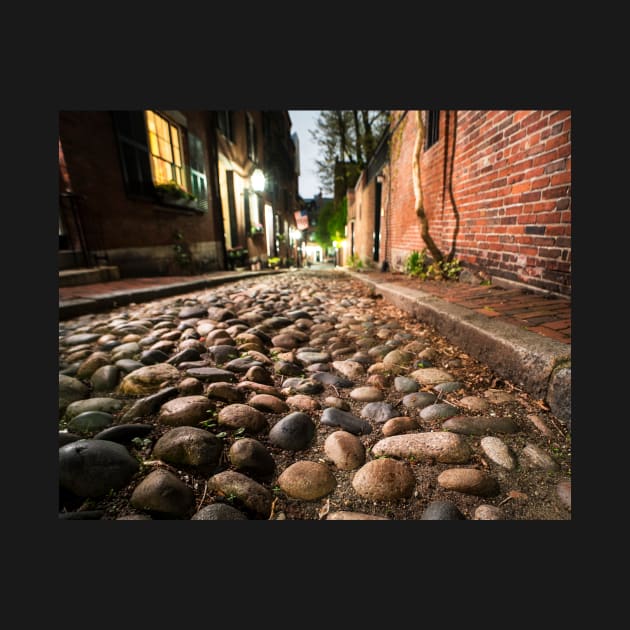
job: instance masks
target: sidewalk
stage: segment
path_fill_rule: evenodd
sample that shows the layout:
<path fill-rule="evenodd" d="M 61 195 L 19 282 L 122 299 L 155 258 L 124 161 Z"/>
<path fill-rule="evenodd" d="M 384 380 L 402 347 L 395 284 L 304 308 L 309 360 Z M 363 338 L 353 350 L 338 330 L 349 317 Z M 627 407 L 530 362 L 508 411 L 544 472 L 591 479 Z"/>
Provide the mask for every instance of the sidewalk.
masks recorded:
<path fill-rule="evenodd" d="M 231 281 L 265 275 L 283 273 L 283 270 L 269 270 L 240 272 L 230 271 L 221 271 L 192 276 L 167 276 L 132 278 L 72 286 L 59 287 L 59 319 L 63 320 L 85 314 L 99 312 L 132 303 L 138 303 L 207 288 Z"/>

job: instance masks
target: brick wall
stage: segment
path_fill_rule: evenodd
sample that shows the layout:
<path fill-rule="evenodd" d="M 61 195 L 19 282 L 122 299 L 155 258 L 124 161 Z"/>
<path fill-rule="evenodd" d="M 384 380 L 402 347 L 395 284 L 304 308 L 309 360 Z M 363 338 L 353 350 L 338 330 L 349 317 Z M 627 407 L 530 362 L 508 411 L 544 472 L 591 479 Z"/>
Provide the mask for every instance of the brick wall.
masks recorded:
<path fill-rule="evenodd" d="M 571 294 L 571 113 L 567 111 L 457 111 L 440 113 L 439 140 L 423 152 L 421 163 L 424 200 L 432 237 L 444 253 L 451 249 L 456 223 L 448 187 L 454 133 L 456 138 L 452 180 L 452 190 L 460 220 L 455 255 L 471 269 L 481 269 L 495 277 L 566 295 Z M 393 133 L 390 150 L 390 164 L 385 170 L 386 181 L 383 186 L 383 205 L 386 211 L 386 218 L 382 233 L 385 249 L 383 254 L 394 268 L 400 268 L 409 252 L 424 248 L 420 232 L 420 222 L 415 213 L 415 201 L 412 179 L 412 164 L 416 130 L 415 112 L 409 111 Z M 403 112 L 394 112 L 394 121 L 400 120 Z"/>
<path fill-rule="evenodd" d="M 59 120 L 59 135 L 73 191 L 85 197 L 80 209 L 89 250 L 108 252 L 112 263 L 119 265 L 122 276 L 167 273 L 172 272 L 174 232 L 179 230 L 194 252 L 203 253 L 208 269 L 222 268 L 221 234 L 211 206 L 208 212 L 202 214 L 161 207 L 154 202 L 130 198 L 125 192 L 116 137 L 110 112 L 101 111 L 62 111 Z M 189 129 L 204 140 L 208 132 L 206 118 L 199 112 L 186 112 Z"/>

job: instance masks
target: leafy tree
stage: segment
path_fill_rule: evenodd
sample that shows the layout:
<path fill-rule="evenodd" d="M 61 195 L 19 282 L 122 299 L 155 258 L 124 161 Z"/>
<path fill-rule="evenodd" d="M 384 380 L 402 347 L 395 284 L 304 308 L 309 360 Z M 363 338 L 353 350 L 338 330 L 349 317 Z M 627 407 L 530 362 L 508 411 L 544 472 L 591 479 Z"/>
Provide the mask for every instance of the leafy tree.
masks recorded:
<path fill-rule="evenodd" d="M 320 150 L 320 159 L 316 161 L 319 179 L 323 190 L 329 193 L 333 193 L 335 178 L 335 164 L 339 162 L 350 163 L 354 167 L 352 172 L 360 172 L 365 166 L 373 154 L 377 142 L 389 123 L 389 115 L 387 111 L 381 110 L 323 110 L 316 121 L 316 129 L 309 131 Z M 348 175 L 345 171 L 343 176 L 347 179 Z"/>
<path fill-rule="evenodd" d="M 345 234 L 345 227 L 347 219 L 347 202 L 345 198 L 342 202 L 336 205 L 331 201 L 324 204 L 319 212 L 315 233 L 315 241 L 324 249 L 331 247 L 334 240 L 338 241 L 343 239 Z"/>

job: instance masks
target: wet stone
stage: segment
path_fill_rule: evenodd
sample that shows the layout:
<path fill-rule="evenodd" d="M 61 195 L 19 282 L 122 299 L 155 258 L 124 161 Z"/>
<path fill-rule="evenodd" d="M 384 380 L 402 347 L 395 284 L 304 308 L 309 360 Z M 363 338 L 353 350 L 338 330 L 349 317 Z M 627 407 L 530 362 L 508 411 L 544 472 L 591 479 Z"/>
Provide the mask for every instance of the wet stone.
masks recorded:
<path fill-rule="evenodd" d="M 339 470 L 353 470 L 358 468 L 364 464 L 366 456 L 365 447 L 357 436 L 346 431 L 335 431 L 328 435 L 324 443 L 324 451 L 327 456 Z"/>
<path fill-rule="evenodd" d="M 77 371 L 76 377 L 80 379 L 89 379 L 97 369 L 110 363 L 110 358 L 105 352 L 94 352 L 83 361 L 82 361 Z"/>
<path fill-rule="evenodd" d="M 63 344 L 67 346 L 75 346 L 87 343 L 91 343 L 98 340 L 101 334 L 93 333 L 80 333 L 78 334 L 70 335 L 64 338 Z"/>
<path fill-rule="evenodd" d="M 231 464 L 240 472 L 249 476 L 265 480 L 272 476 L 276 469 L 275 461 L 272 455 L 262 443 L 252 438 L 241 438 L 233 443 L 229 450 L 228 455 Z"/>
<path fill-rule="evenodd" d="M 191 517 L 191 520 L 248 520 L 247 516 L 239 510 L 225 503 L 214 503 L 203 508 L 202 508 Z"/>
<path fill-rule="evenodd" d="M 187 377 L 180 381 L 177 386 L 177 389 L 180 395 L 184 396 L 195 395 L 200 395 L 204 393 L 204 386 L 202 382 L 197 379 L 193 377 Z"/>
<path fill-rule="evenodd" d="M 375 444 L 372 448 L 372 453 L 375 457 L 384 456 L 396 457 L 408 459 L 435 461 L 442 463 L 465 463 L 469 461 L 472 455 L 472 451 L 463 437 L 454 433 L 436 432 L 415 433 L 386 437 Z"/>
<path fill-rule="evenodd" d="M 422 515 L 421 520 L 465 520 L 465 516 L 461 512 L 455 504 L 449 501 L 433 501 L 427 505 Z"/>
<path fill-rule="evenodd" d="M 518 426 L 515 421 L 508 417 L 480 416 L 454 416 L 445 421 L 442 426 L 443 429 L 463 434 L 472 435 L 482 435 L 488 433 L 505 433 L 509 434 L 518 432 Z"/>
<path fill-rule="evenodd" d="M 85 398 L 89 393 L 89 388 L 80 380 L 70 376 L 59 374 L 59 385 L 58 389 L 59 409 L 59 413 L 63 413 L 65 411 L 69 404 Z"/>
<path fill-rule="evenodd" d="M 133 395 L 145 395 L 155 393 L 166 384 L 171 384 L 179 378 L 180 374 L 178 370 L 174 366 L 164 363 L 154 365 L 146 366 L 136 370 L 126 375 L 120 383 L 119 390 L 122 394 Z"/>
<path fill-rule="evenodd" d="M 446 489 L 479 496 L 496 496 L 499 492 L 499 486 L 497 481 L 485 472 L 472 468 L 452 468 L 444 471 L 438 476 L 437 481 L 439 485 Z"/>
<path fill-rule="evenodd" d="M 339 511 L 329 512 L 327 516 L 326 515 L 326 520 L 392 520 L 386 517 L 375 515 L 352 511 L 343 511 Z"/>
<path fill-rule="evenodd" d="M 143 351 L 140 356 L 140 362 L 144 365 L 153 365 L 161 363 L 165 363 L 169 360 L 169 355 L 163 351 L 158 349 L 148 349 L 150 350 Z"/>
<path fill-rule="evenodd" d="M 272 495 L 270 491 L 258 482 L 241 473 L 233 471 L 224 471 L 214 475 L 208 479 L 207 486 L 212 493 L 217 493 L 221 496 L 233 496 L 235 500 L 235 507 L 244 509 L 248 514 L 257 519 L 268 519 L 271 513 Z"/>
<path fill-rule="evenodd" d="M 329 372 L 318 372 L 313 374 L 311 378 L 316 381 L 328 386 L 339 388 L 350 388 L 354 386 L 354 382 L 336 375 Z"/>
<path fill-rule="evenodd" d="M 401 402 L 404 407 L 412 409 L 422 409 L 434 403 L 436 399 L 435 395 L 428 392 L 415 392 L 405 395 L 401 401 Z"/>
<path fill-rule="evenodd" d="M 184 396 L 178 397 L 163 404 L 160 409 L 157 419 L 160 423 L 171 426 L 195 426 L 208 418 L 208 412 L 212 407 L 212 403 L 206 396 L 200 395 L 194 395 L 192 396 Z"/>
<path fill-rule="evenodd" d="M 152 456 L 176 467 L 184 467 L 193 468 L 199 475 L 212 475 L 219 467 L 223 450 L 223 443 L 221 439 L 208 431 L 190 426 L 182 426 L 171 430 L 162 435 L 155 444 L 152 451 Z"/>
<path fill-rule="evenodd" d="M 328 353 L 318 352 L 297 352 L 296 359 L 305 365 L 310 365 L 318 363 L 325 363 L 330 360 L 330 356 Z"/>
<path fill-rule="evenodd" d="M 202 318 L 208 316 L 208 310 L 207 306 L 203 305 L 193 305 L 182 308 L 179 312 L 177 316 L 181 319 L 196 318 Z"/>
<path fill-rule="evenodd" d="M 239 357 L 239 349 L 231 345 L 220 344 L 208 347 L 207 352 L 218 365 L 226 364 L 232 360 Z"/>
<path fill-rule="evenodd" d="M 209 383 L 210 382 L 231 382 L 236 380 L 234 373 L 230 370 L 211 367 L 198 367 L 196 368 L 191 368 L 186 371 L 188 375 L 196 378 L 203 382 Z"/>
<path fill-rule="evenodd" d="M 283 360 L 278 360 L 274 365 L 274 369 L 275 373 L 285 376 L 298 376 L 302 374 L 303 368 L 300 366 L 292 362 Z"/>
<path fill-rule="evenodd" d="M 542 449 L 533 444 L 529 443 L 522 449 L 519 461 L 520 465 L 527 468 L 534 468 L 552 472 L 558 471 L 560 469 L 560 465 L 547 453 Z"/>
<path fill-rule="evenodd" d="M 98 497 L 106 495 L 111 489 L 117 490 L 127 485 L 139 468 L 139 462 L 120 444 L 104 440 L 82 439 L 62 446 L 59 450 L 59 478 L 60 486 L 80 497 Z"/>
<path fill-rule="evenodd" d="M 387 458 L 373 460 L 367 463 L 356 472 L 352 481 L 352 485 L 356 492 L 363 498 L 375 501 L 387 501 L 411 497 L 415 487 L 415 477 L 408 463 L 398 460 Z"/>
<path fill-rule="evenodd" d="M 284 413 L 289 411 L 289 406 L 280 398 L 266 394 L 256 394 L 246 402 L 247 404 L 263 412 L 276 413 Z"/>
<path fill-rule="evenodd" d="M 394 380 L 394 388 L 397 392 L 406 393 L 406 394 L 410 393 L 417 392 L 419 388 L 418 382 L 413 379 L 407 377 L 401 376 L 397 376 Z"/>
<path fill-rule="evenodd" d="M 343 376 L 350 380 L 356 380 L 365 374 L 365 369 L 363 365 L 355 361 L 349 360 L 344 361 L 334 361 L 332 364 L 333 368 Z"/>
<path fill-rule="evenodd" d="M 464 388 L 463 382 L 456 381 L 447 382 L 439 383 L 433 387 L 434 390 L 442 394 L 451 393 L 458 391 Z"/>
<path fill-rule="evenodd" d="M 290 408 L 305 412 L 314 412 L 321 408 L 318 401 L 310 396 L 302 394 L 295 394 L 295 395 L 288 397 L 285 402 Z"/>
<path fill-rule="evenodd" d="M 346 400 L 333 396 L 329 396 L 324 399 L 324 404 L 329 407 L 333 407 L 345 411 L 350 411 L 351 409 L 350 405 Z"/>
<path fill-rule="evenodd" d="M 65 417 L 71 419 L 82 413 L 90 411 L 98 411 L 110 414 L 115 414 L 122 409 L 124 402 L 121 400 L 108 397 L 95 397 L 76 401 L 67 406 Z"/>
<path fill-rule="evenodd" d="M 424 407 L 420 413 L 421 418 L 426 421 L 431 421 L 443 419 L 456 415 L 459 411 L 456 407 L 447 403 L 436 403 Z"/>
<path fill-rule="evenodd" d="M 143 438 L 149 434 L 154 427 L 150 424 L 128 423 L 113 426 L 106 428 L 92 437 L 96 440 L 106 440 L 126 445 L 130 443 L 136 438 Z"/>
<path fill-rule="evenodd" d="M 168 386 L 155 393 L 135 401 L 121 416 L 121 420 L 126 421 L 130 421 L 151 415 L 157 412 L 164 403 L 179 395 L 177 388 Z"/>
<path fill-rule="evenodd" d="M 156 469 L 148 474 L 135 488 L 130 499 L 130 504 L 137 509 L 156 515 L 179 518 L 187 516 L 194 507 L 195 503 L 194 491 L 172 472 L 164 469 Z"/>
<path fill-rule="evenodd" d="M 503 514 L 501 508 L 491 505 L 483 504 L 478 506 L 475 510 L 474 515 L 474 520 L 503 520 Z"/>
<path fill-rule="evenodd" d="M 384 397 L 383 392 L 375 387 L 366 386 L 353 389 L 349 394 L 351 398 L 359 402 L 369 402 L 382 401 Z"/>
<path fill-rule="evenodd" d="M 399 416 L 400 414 L 392 405 L 386 402 L 373 402 L 371 403 L 367 403 L 362 409 L 360 413 L 361 417 L 371 420 L 377 423 L 383 423 L 391 418 Z"/>
<path fill-rule="evenodd" d="M 258 434 L 268 429 L 268 423 L 264 415 L 256 409 L 248 405 L 236 403 L 228 405 L 221 410 L 218 415 L 218 425 L 231 429 L 242 429 L 251 434 Z"/>
<path fill-rule="evenodd" d="M 115 361 L 114 365 L 124 372 L 128 374 L 140 368 L 144 367 L 144 365 L 138 361 L 131 359 L 127 358 L 123 358 Z"/>
<path fill-rule="evenodd" d="M 396 435 L 418 430 L 419 426 L 415 420 L 415 419 L 408 417 L 402 416 L 391 418 L 384 423 L 382 427 L 382 432 L 385 437 Z"/>
<path fill-rule="evenodd" d="M 307 501 L 316 500 L 331 493 L 335 488 L 337 484 L 334 476 L 326 465 L 318 462 L 308 461 L 298 461 L 286 468 L 278 478 L 277 482 L 282 491 L 286 493 L 289 497 Z"/>
<path fill-rule="evenodd" d="M 268 437 L 270 444 L 279 448 L 295 451 L 301 450 L 307 447 L 311 442 L 315 433 L 315 425 L 309 416 L 301 412 L 293 412 L 283 418 L 274 425 L 269 432 Z"/>
<path fill-rule="evenodd" d="M 110 426 L 114 420 L 114 416 L 109 413 L 98 411 L 85 411 L 73 417 L 67 425 L 70 430 L 80 434 L 88 434 L 97 432 L 106 427 Z"/>
<path fill-rule="evenodd" d="M 516 461 L 508 446 L 499 438 L 491 436 L 487 436 L 482 439 L 480 444 L 484 452 L 492 462 L 500 466 L 509 470 L 513 470 L 516 465 Z"/>
<path fill-rule="evenodd" d="M 95 370 L 90 379 L 94 393 L 100 393 L 111 392 L 117 388 L 120 373 L 120 369 L 113 365 L 105 365 Z"/>
<path fill-rule="evenodd" d="M 410 376 L 416 380 L 421 385 L 435 385 L 446 382 L 455 380 L 451 374 L 443 370 L 436 368 L 420 368 L 411 373 Z"/>
<path fill-rule="evenodd" d="M 333 407 L 327 407 L 323 412 L 320 420 L 321 424 L 335 427 L 339 427 L 347 431 L 356 435 L 368 434 L 372 432 L 372 427 L 370 423 L 346 411 Z"/>

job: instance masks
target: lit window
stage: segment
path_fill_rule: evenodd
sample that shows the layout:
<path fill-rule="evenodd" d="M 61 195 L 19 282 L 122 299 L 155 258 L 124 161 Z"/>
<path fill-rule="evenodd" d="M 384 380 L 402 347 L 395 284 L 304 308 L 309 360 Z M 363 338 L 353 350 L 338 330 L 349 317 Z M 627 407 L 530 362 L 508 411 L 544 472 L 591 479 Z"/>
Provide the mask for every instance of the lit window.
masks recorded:
<path fill-rule="evenodd" d="M 146 116 L 152 172 L 154 183 L 159 184 L 175 181 L 182 189 L 189 190 L 184 176 L 180 134 L 178 128 L 164 117 L 152 111 L 146 111 Z"/>

